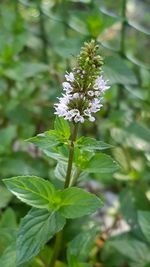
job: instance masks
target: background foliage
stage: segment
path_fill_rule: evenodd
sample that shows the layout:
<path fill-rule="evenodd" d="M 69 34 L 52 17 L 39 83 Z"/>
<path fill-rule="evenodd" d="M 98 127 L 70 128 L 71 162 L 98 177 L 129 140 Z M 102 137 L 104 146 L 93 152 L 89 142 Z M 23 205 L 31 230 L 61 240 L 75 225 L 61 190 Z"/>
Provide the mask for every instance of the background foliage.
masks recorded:
<path fill-rule="evenodd" d="M 100 45 L 101 53 L 105 60 L 104 72 L 111 85 L 111 89 L 107 92 L 103 110 L 98 113 L 96 123 L 86 124 L 81 128 L 81 133 L 109 143 L 114 146 L 107 153 L 112 154 L 121 167 L 115 174 L 100 173 L 81 177 L 81 186 L 103 196 L 105 205 L 101 211 L 94 216 L 96 232 L 84 218 L 71 227 L 66 234 L 66 241 L 68 245 L 68 258 L 69 266 L 88 267 L 92 265 L 84 264 L 77 265 L 76 259 L 85 262 L 87 259 L 98 267 L 150 267 L 150 192 L 149 188 L 150 180 L 150 132 L 149 128 L 150 120 L 150 87 L 148 54 L 149 50 L 149 30 L 148 1 L 132 0 L 105 1 L 93 0 L 52 0 L 18 0 L 1 0 L 0 7 L 0 110 L 0 177 L 4 178 L 19 175 L 34 175 L 41 176 L 54 182 L 58 187 L 61 182 L 55 179 L 56 175 L 61 179 L 63 170 L 59 166 L 55 167 L 55 161 L 46 158 L 39 149 L 24 140 L 53 127 L 54 115 L 53 105 L 61 91 L 61 84 L 65 71 L 70 69 L 84 41 L 95 38 Z M 18 223 L 27 210 L 27 206 L 19 202 L 0 182 L 0 206 L 1 210 L 0 225 L 0 264 L 4 267 L 15 267 L 15 247 L 14 240 Z M 50 257 L 49 246 L 31 263 L 25 265 L 34 267 L 47 266 L 44 260 Z M 78 242 L 85 244 L 85 250 L 78 251 Z M 85 229 L 85 234 L 81 236 L 79 228 Z M 58 267 L 65 266 L 58 261 Z M 73 238 L 77 232 L 80 236 Z"/>

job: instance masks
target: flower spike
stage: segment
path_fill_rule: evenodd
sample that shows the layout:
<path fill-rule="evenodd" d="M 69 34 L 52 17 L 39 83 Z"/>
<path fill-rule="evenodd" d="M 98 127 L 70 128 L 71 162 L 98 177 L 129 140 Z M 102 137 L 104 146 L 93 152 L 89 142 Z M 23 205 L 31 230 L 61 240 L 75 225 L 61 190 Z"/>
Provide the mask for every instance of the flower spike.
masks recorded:
<path fill-rule="evenodd" d="M 65 119 L 76 123 L 80 122 L 83 123 L 86 119 L 92 122 L 95 121 L 94 113 L 98 112 L 102 108 L 101 100 L 104 93 L 109 87 L 101 74 L 101 66 L 103 65 L 103 61 L 100 55 L 97 54 L 98 45 L 96 45 L 94 39 L 90 42 L 84 44 L 78 57 L 77 58 L 77 64 L 73 71 L 65 74 L 66 81 L 62 83 L 63 87 L 63 91 L 66 93 L 59 99 L 59 103 L 55 104 L 55 114 Z"/>

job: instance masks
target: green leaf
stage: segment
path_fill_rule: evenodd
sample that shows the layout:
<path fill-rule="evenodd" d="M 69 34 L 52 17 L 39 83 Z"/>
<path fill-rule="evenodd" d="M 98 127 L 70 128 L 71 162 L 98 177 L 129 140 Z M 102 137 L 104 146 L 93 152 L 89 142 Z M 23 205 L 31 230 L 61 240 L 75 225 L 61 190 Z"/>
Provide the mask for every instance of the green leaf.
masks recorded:
<path fill-rule="evenodd" d="M 9 190 L 19 199 L 27 204 L 37 208 L 45 208 L 49 209 L 51 205 L 52 197 L 55 192 L 54 186 L 50 183 L 50 182 L 38 177 L 34 176 L 17 176 L 19 177 L 15 177 L 3 180 Z"/>
<path fill-rule="evenodd" d="M 14 126 L 9 126 L 0 130 L 0 153 L 5 153 L 11 144 L 16 135 L 16 127 Z"/>
<path fill-rule="evenodd" d="M 133 21 L 129 20 L 131 21 L 128 20 L 128 25 L 129 25 L 135 29 L 145 34 L 150 35 L 150 30 L 147 28 L 143 27 L 143 26 L 138 24 Z"/>
<path fill-rule="evenodd" d="M 25 79 L 33 77 L 40 73 L 49 71 L 48 70 L 48 66 L 42 63 L 35 63 L 23 62 L 19 62 L 21 63 L 17 63 L 13 68 L 9 69 L 6 70 L 4 74 L 5 74 L 5 76 L 9 78 L 17 81 L 21 81 Z"/>
<path fill-rule="evenodd" d="M 73 187 L 71 187 L 59 192 L 58 193 L 58 198 L 60 198 L 59 202 L 60 204 L 59 212 L 66 218 L 76 218 L 93 213 L 94 212 L 98 209 L 102 207 L 102 201 L 96 196 L 79 188 Z"/>
<path fill-rule="evenodd" d="M 58 137 L 58 136 L 55 131 L 47 131 L 45 132 L 37 135 L 37 136 L 27 139 L 27 141 L 32 143 L 36 145 L 38 147 L 43 150 L 49 150 L 53 147 L 57 146 L 60 142 L 59 138 Z"/>
<path fill-rule="evenodd" d="M 12 195 L 4 186 L 0 186 L 0 208 L 5 208 L 10 201 L 12 197 Z"/>
<path fill-rule="evenodd" d="M 137 84 L 136 76 L 135 75 L 131 68 L 128 66 L 127 61 L 122 59 L 121 57 L 117 56 L 114 56 L 106 58 L 105 63 L 105 67 L 104 65 L 103 70 L 105 74 L 106 78 L 108 78 L 111 84 Z"/>
<path fill-rule="evenodd" d="M 149 152 L 150 150 L 150 132 L 148 128 L 141 124 L 137 123 L 131 123 L 129 126 L 123 129 L 119 128 L 113 128 L 111 132 L 112 137 L 117 143 L 121 143 L 129 147 L 131 147 L 135 149 Z"/>
<path fill-rule="evenodd" d="M 97 153 L 99 154 L 95 154 L 88 162 L 87 161 L 83 169 L 87 172 L 92 173 L 111 173 L 115 171 L 119 168 L 119 166 L 111 157 L 107 155 L 102 153 Z"/>
<path fill-rule="evenodd" d="M 58 164 L 57 164 L 55 169 L 54 172 L 55 175 L 57 179 L 64 181 L 66 176 L 67 167 L 67 163 L 63 162 L 58 162 Z"/>
<path fill-rule="evenodd" d="M 150 261 L 150 256 L 149 251 L 150 253 L 149 247 L 143 242 L 138 240 L 131 236 L 127 234 L 122 234 L 115 240 L 109 241 L 109 244 L 119 252 L 127 258 L 138 263 L 140 263 L 144 265 L 145 264 Z"/>
<path fill-rule="evenodd" d="M 15 241 L 16 237 L 16 230 L 13 229 L 13 227 L 9 228 L 8 228 L 6 224 L 6 227 L 1 226 L 3 227 L 1 228 L 0 229 L 0 254 L 1 256 L 3 252 L 4 253 L 8 246 L 14 241 Z"/>
<path fill-rule="evenodd" d="M 69 267 L 92 267 L 90 264 L 86 263 L 79 262 L 78 257 L 73 255 L 71 255 L 69 259 Z"/>
<path fill-rule="evenodd" d="M 54 125 L 54 127 L 56 131 L 60 136 L 66 138 L 67 140 L 70 136 L 70 128 L 68 123 L 65 119 L 58 117 L 56 117 Z"/>
<path fill-rule="evenodd" d="M 0 222 L 0 228 L 7 228 L 5 227 L 12 228 L 16 228 L 17 226 L 16 216 L 15 211 L 11 208 L 7 208 L 3 214 L 2 215 Z"/>
<path fill-rule="evenodd" d="M 97 231 L 97 230 L 95 227 L 87 231 L 85 231 L 79 234 L 70 242 L 69 242 L 67 251 L 67 255 L 68 261 L 69 261 L 72 255 L 76 256 L 79 261 L 86 261 L 94 243 L 96 237 Z"/>
<path fill-rule="evenodd" d="M 128 132 L 129 133 L 134 135 L 141 139 L 145 140 L 148 143 L 150 143 L 150 130 L 146 127 L 143 125 L 142 124 L 133 122 L 133 123 L 130 124 L 126 129 Z"/>
<path fill-rule="evenodd" d="M 14 241 L 10 246 L 8 246 L 6 250 L 4 252 L 0 258 L 0 266 L 5 267 L 16 267 L 16 245 Z"/>
<path fill-rule="evenodd" d="M 86 24 L 84 19 L 86 18 L 82 16 L 82 14 L 79 15 L 82 17 L 76 16 L 73 14 L 70 16 L 69 26 L 76 31 L 82 34 L 87 35 L 88 35 L 87 25 Z"/>
<path fill-rule="evenodd" d="M 37 255 L 46 242 L 54 236 L 54 234 L 61 230 L 64 227 L 65 223 L 65 218 L 64 218 L 57 212 L 51 212 L 51 213 L 44 209 L 38 209 L 32 208 L 29 212 L 21 221 L 21 223 L 18 235 L 17 242 L 17 266 L 20 264 L 30 260 L 33 257 Z"/>
<path fill-rule="evenodd" d="M 76 143 L 77 146 L 83 150 L 90 151 L 98 150 L 102 150 L 110 148 L 111 148 L 113 147 L 109 144 L 104 143 L 103 141 L 99 141 L 93 138 L 87 137 L 82 137 L 78 139 Z"/>
<path fill-rule="evenodd" d="M 144 235 L 149 242 L 150 242 L 150 211 L 138 211 L 138 222 Z"/>
<path fill-rule="evenodd" d="M 54 173 L 57 179 L 64 181 L 66 176 L 67 168 L 67 162 L 58 162 L 58 164 L 56 166 Z M 72 170 L 71 175 L 73 177 L 76 175 L 77 171 L 76 167 L 74 166 L 72 166 Z"/>

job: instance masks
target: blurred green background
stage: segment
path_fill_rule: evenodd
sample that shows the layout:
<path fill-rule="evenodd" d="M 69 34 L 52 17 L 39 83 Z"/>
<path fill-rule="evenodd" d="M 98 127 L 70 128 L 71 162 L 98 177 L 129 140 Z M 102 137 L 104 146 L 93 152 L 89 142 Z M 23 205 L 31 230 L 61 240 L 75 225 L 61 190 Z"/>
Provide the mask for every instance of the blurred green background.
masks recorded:
<path fill-rule="evenodd" d="M 85 41 L 96 39 L 100 46 L 100 52 L 104 59 L 105 64 L 103 68 L 104 75 L 109 81 L 111 88 L 106 94 L 103 108 L 97 115 L 96 122 L 83 125 L 81 133 L 87 136 L 92 136 L 109 143 L 115 147 L 109 152 L 118 161 L 121 167 L 119 171 L 113 175 L 95 175 L 83 181 L 83 185 L 89 187 L 92 192 L 101 192 L 105 200 L 106 206 L 96 220 L 101 226 L 101 233 L 105 233 L 109 226 L 112 230 L 107 232 L 106 238 L 108 242 L 100 247 L 96 245 L 97 252 L 95 261 L 98 267 L 150 267 L 150 235 L 146 241 L 140 228 L 143 221 L 143 215 L 138 216 L 139 212 L 146 212 L 146 217 L 150 226 L 150 129 L 150 78 L 149 74 L 150 20 L 149 12 L 150 8 L 148 0 L 56 0 L 0 0 L 0 7 L 0 179 L 18 175 L 37 175 L 50 180 L 54 175 L 55 162 L 46 158 L 37 148 L 24 140 L 53 127 L 54 117 L 54 104 L 61 93 L 61 84 L 64 80 L 64 73 L 73 67 L 76 57 Z M 0 203 L 1 215 L 0 232 L 1 238 L 0 245 L 1 267 L 15 267 L 2 261 L 11 239 L 8 233 L 12 226 L 12 220 L 19 222 L 21 216 L 25 214 L 27 207 L 19 202 L 7 191 L 2 182 L 0 182 Z M 129 235 L 120 239 L 120 232 L 124 231 L 128 225 Z M 114 230 L 118 239 L 108 243 Z M 4 225 L 3 220 L 8 217 L 11 223 Z M 114 223 L 119 220 L 120 224 Z M 122 229 L 121 223 L 125 224 Z"/>

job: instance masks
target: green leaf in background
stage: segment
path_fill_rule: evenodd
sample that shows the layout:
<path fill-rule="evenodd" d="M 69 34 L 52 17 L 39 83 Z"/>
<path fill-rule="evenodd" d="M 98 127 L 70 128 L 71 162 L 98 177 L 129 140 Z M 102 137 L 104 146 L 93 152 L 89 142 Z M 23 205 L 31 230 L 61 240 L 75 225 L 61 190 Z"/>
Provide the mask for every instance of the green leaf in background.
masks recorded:
<path fill-rule="evenodd" d="M 118 56 L 113 56 L 111 57 L 107 57 L 105 60 L 105 65 L 103 68 L 103 70 L 107 79 L 109 79 L 110 83 L 113 84 L 137 84 L 136 75 L 135 77 L 134 73 L 130 67 L 128 66 L 127 61 Z"/>
<path fill-rule="evenodd" d="M 146 239 L 150 242 L 150 211 L 138 211 L 138 222 L 143 233 Z"/>
<path fill-rule="evenodd" d="M 74 187 L 70 187 L 72 188 L 68 188 L 60 192 L 58 192 L 58 197 L 60 197 L 60 205 L 59 212 L 66 218 L 76 218 L 93 213 L 94 212 L 98 209 L 102 207 L 102 201 L 96 196 L 95 195 L 85 191 L 82 189 Z"/>
<path fill-rule="evenodd" d="M 0 208 L 5 208 L 8 204 L 12 198 L 12 195 L 4 186 L 0 186 Z"/>
<path fill-rule="evenodd" d="M 0 222 L 0 228 L 8 228 L 6 227 L 11 228 L 16 228 L 17 226 L 16 216 L 15 211 L 11 208 L 7 208 L 3 214 L 2 215 Z"/>
<path fill-rule="evenodd" d="M 50 182 L 38 177 L 30 176 L 17 176 L 19 177 L 14 177 L 9 179 L 5 179 L 3 180 L 9 190 L 19 199 L 27 204 L 37 208 L 45 208 L 49 209 L 51 205 L 51 203 L 52 197 L 55 192 L 54 186 L 50 183 Z"/>
<path fill-rule="evenodd" d="M 87 231 L 85 231 L 79 234 L 70 242 L 69 242 L 68 246 L 67 253 L 68 262 L 70 262 L 71 256 L 76 256 L 77 260 L 82 262 L 86 261 L 94 243 L 96 237 L 97 231 L 97 230 L 95 227 Z"/>
<path fill-rule="evenodd" d="M 131 134 L 132 134 L 136 136 L 140 139 L 144 140 L 148 143 L 150 143 L 150 132 L 149 128 L 148 128 L 143 125 L 139 123 L 134 122 L 130 124 L 126 129 L 130 135 Z"/>
<path fill-rule="evenodd" d="M 60 135 L 62 137 L 66 138 L 67 140 L 70 136 L 70 128 L 68 123 L 65 119 L 58 117 L 57 116 L 55 120 L 54 127 L 55 129 L 59 136 Z"/>
<path fill-rule="evenodd" d="M 25 79 L 33 77 L 40 73 L 49 71 L 48 70 L 48 66 L 42 63 L 35 63 L 23 62 L 19 62 L 21 63 L 17 63 L 13 68 L 5 70 L 4 75 L 9 78 L 17 81 L 21 81 Z"/>
<path fill-rule="evenodd" d="M 120 143 L 138 150 L 149 152 L 150 150 L 150 132 L 148 128 L 141 124 L 133 122 L 128 127 L 124 128 L 113 128 L 111 132 L 112 138 L 118 143 Z"/>
<path fill-rule="evenodd" d="M 4 177 L 9 177 L 20 176 L 21 173 L 24 176 L 41 176 L 48 177 L 48 170 L 46 169 L 48 164 L 42 159 L 40 158 L 36 158 L 36 160 L 28 154 L 24 152 L 14 152 L 13 154 L 13 158 L 11 155 L 3 158 L 4 159 L 0 158 L 0 163 L 1 169 L 0 167 L 1 176 Z"/>
<path fill-rule="evenodd" d="M 86 263 L 79 262 L 78 257 L 73 255 L 71 255 L 69 259 L 69 267 L 92 267 L 90 264 Z"/>
<path fill-rule="evenodd" d="M 14 241 L 10 246 L 8 246 L 6 250 L 4 252 L 0 258 L 0 266 L 5 267 L 16 267 L 16 245 Z"/>
<path fill-rule="evenodd" d="M 85 166 L 83 168 L 86 172 L 93 173 L 111 173 L 115 171 L 119 168 L 119 165 L 109 156 L 105 154 L 101 153 L 97 153 L 88 161 L 90 162 L 86 162 Z"/>
<path fill-rule="evenodd" d="M 15 229 L 12 227 L 3 227 L 3 224 L 2 227 L 0 229 L 0 255 L 2 255 L 10 244 L 15 241 L 16 237 L 16 229 Z"/>
<path fill-rule="evenodd" d="M 87 151 L 100 150 L 104 150 L 110 148 L 112 148 L 112 145 L 104 143 L 103 141 L 99 141 L 93 138 L 87 137 L 82 137 L 78 139 L 76 143 L 77 146 L 81 149 Z"/>
<path fill-rule="evenodd" d="M 9 126 L 0 130 L 0 154 L 5 152 L 6 153 L 13 140 L 16 136 L 17 133 L 16 128 L 15 126 Z"/>
<path fill-rule="evenodd" d="M 147 264 L 145 263 L 149 263 L 150 259 L 150 250 L 149 246 L 145 243 L 135 238 L 128 234 L 122 234 L 114 240 L 108 242 L 114 248 L 120 253 L 133 262 L 135 262 L 138 264 L 142 264 L 143 267 Z"/>
<path fill-rule="evenodd" d="M 65 223 L 65 218 L 64 218 L 57 212 L 51 212 L 51 213 L 44 209 L 38 209 L 32 208 L 29 212 L 21 221 L 21 223 L 18 235 L 17 242 L 17 266 L 24 262 L 28 261 L 33 257 L 37 255 L 42 247 L 43 247 L 48 240 L 52 238 L 54 234 L 61 230 L 64 227 Z"/>

